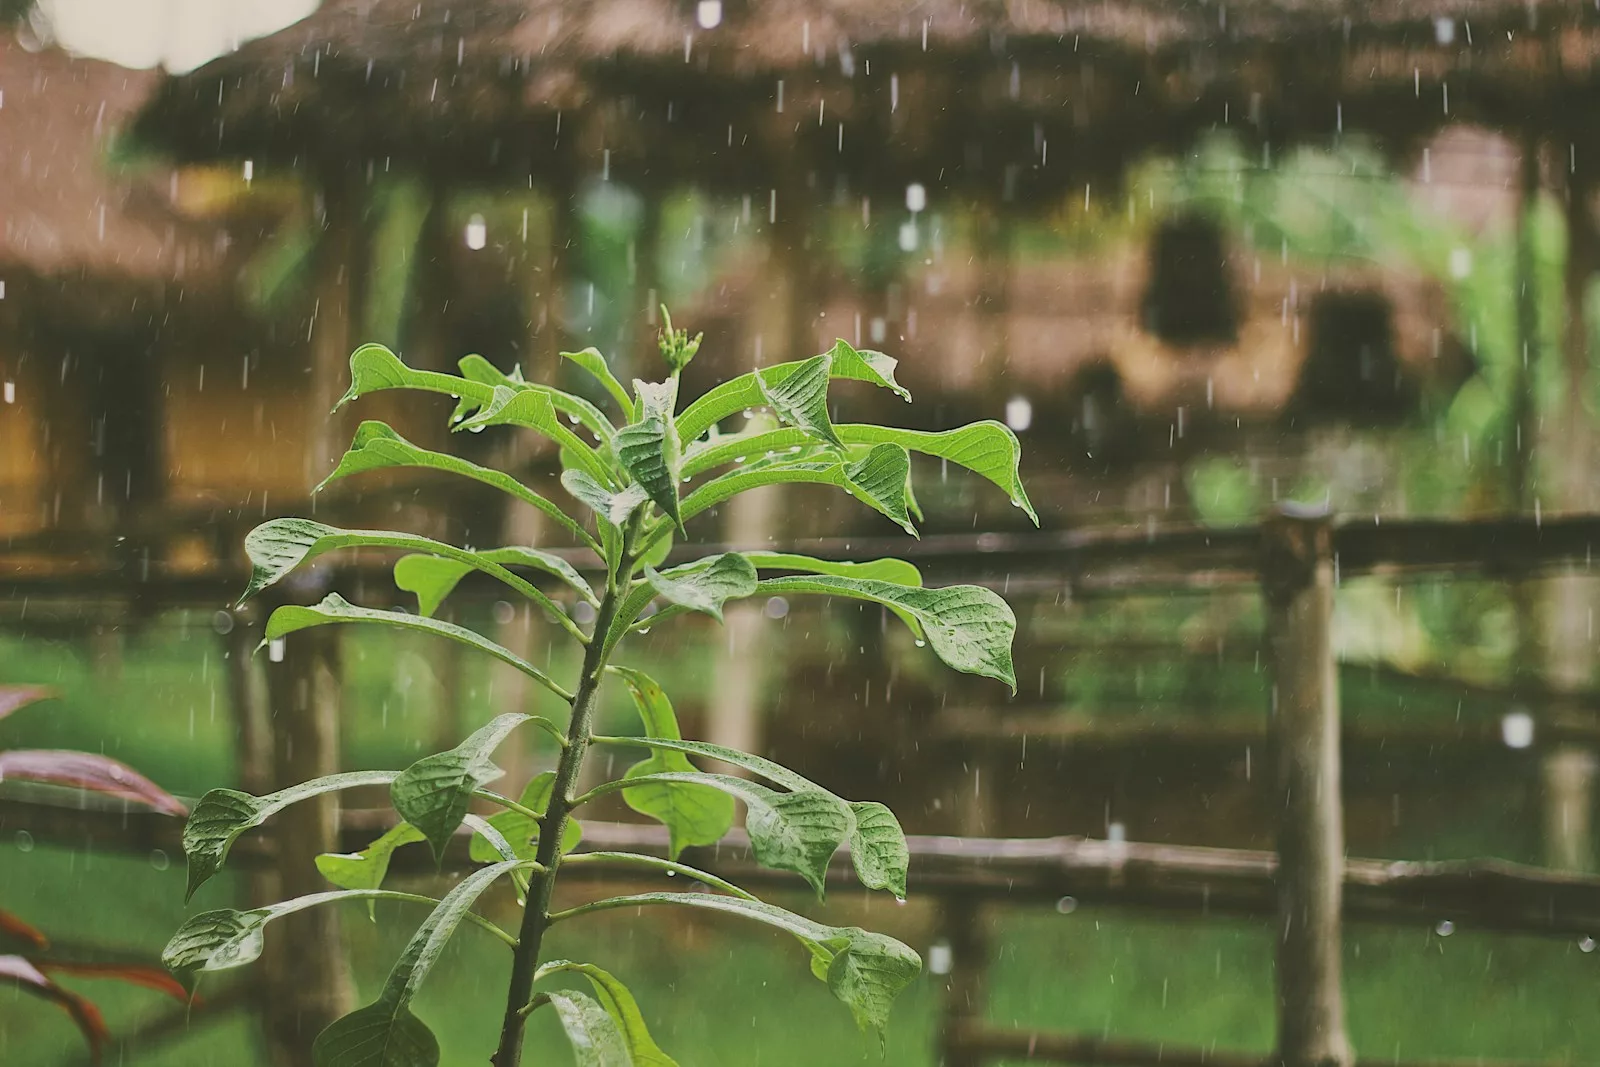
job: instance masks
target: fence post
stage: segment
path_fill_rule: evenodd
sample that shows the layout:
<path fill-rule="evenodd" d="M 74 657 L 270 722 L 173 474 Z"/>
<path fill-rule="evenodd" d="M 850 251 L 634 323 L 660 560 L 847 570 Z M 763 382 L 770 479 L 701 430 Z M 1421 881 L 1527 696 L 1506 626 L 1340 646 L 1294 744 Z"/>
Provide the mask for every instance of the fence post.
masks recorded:
<path fill-rule="evenodd" d="M 1277 993 L 1278 997 L 1278 1043 L 1276 1061 L 1286 1067 L 1348 1067 L 1353 1058 L 1345 1030 L 1341 977 L 1341 918 L 1344 845 L 1341 805 L 1338 688 L 1331 636 L 1334 583 L 1331 525 L 1326 511 L 1283 506 L 1263 524 L 1261 568 L 1272 669 L 1271 733 L 1275 756 L 1279 804 Z"/>

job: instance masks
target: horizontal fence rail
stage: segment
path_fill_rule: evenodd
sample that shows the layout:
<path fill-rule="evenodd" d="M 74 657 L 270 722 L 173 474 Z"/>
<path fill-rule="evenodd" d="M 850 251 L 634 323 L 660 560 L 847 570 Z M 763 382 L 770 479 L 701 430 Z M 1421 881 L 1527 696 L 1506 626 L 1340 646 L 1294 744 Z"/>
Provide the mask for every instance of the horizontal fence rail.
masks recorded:
<path fill-rule="evenodd" d="M 1060 837 L 1028 839 L 975 838 L 911 835 L 912 894 L 971 897 L 998 902 L 1054 904 L 1066 911 L 1078 904 L 1265 918 L 1275 914 L 1277 861 L 1274 852 Z M 1453 924 L 1460 928 L 1578 938 L 1600 932 L 1600 877 L 1566 873 L 1494 860 L 1400 861 L 1349 859 L 1344 870 L 1344 911 L 1348 918 L 1388 923 Z M 181 855 L 180 821 L 154 813 L 73 807 L 24 799 L 0 799 L 0 835 L 24 831 L 43 844 L 116 853 Z M 734 830 L 716 847 L 685 850 L 683 861 L 731 880 L 773 888 L 804 888 L 794 877 L 756 865 L 743 832 Z M 630 850 L 665 855 L 667 832 L 653 825 L 586 821 L 583 851 Z M 346 810 L 341 818 L 340 849 L 358 851 L 397 820 L 392 813 L 374 809 Z M 270 831 L 241 837 L 229 861 L 248 869 L 274 862 Z M 594 864 L 570 869 L 571 880 L 643 881 L 637 866 Z M 417 873 L 437 870 L 425 848 L 398 852 L 391 869 Z M 843 889 L 856 885 L 846 852 L 841 850 L 828 870 L 829 883 Z M 467 866 L 465 830 L 447 855 L 444 867 L 459 870 Z"/>

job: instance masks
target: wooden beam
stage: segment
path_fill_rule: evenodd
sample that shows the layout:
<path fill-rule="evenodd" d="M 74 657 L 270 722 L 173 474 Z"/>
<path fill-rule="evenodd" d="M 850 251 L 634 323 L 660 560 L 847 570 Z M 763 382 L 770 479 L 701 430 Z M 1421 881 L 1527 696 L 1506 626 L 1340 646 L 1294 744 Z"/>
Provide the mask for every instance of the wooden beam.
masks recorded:
<path fill-rule="evenodd" d="M 1265 919 L 1274 914 L 1277 861 L 1272 852 L 1100 840 L 1071 837 L 1008 839 L 913 835 L 909 837 L 912 898 L 967 893 L 982 899 L 1017 904 L 1059 904 L 1065 897 L 1082 904 Z M 1431 926 L 1448 919 L 1462 932 L 1485 930 L 1579 939 L 1600 928 L 1600 878 L 1534 868 L 1493 859 L 1427 862 L 1347 859 L 1344 868 L 1344 914 L 1352 920 Z M 146 856 L 155 849 L 181 856 L 181 821 L 149 812 L 77 808 L 33 800 L 0 799 L 0 837 L 25 829 L 42 845 Z M 744 832 L 735 830 L 714 847 L 686 850 L 684 862 L 767 889 L 801 889 L 795 877 L 755 865 Z M 586 821 L 583 849 L 665 853 L 668 838 L 662 828 L 645 824 Z M 342 812 L 339 851 L 357 851 L 395 823 L 397 817 L 387 809 L 353 809 Z M 229 865 L 243 869 L 278 863 L 269 834 L 246 834 L 231 851 Z M 568 883 L 640 881 L 638 868 L 597 864 L 571 868 Z M 437 870 L 426 849 L 402 849 L 393 859 L 392 870 L 426 874 Z M 839 853 L 828 870 L 828 882 L 840 890 L 858 887 L 846 852 Z M 467 869 L 465 832 L 445 857 L 445 870 Z"/>
<path fill-rule="evenodd" d="M 1326 514 L 1304 515 L 1283 511 L 1263 526 L 1262 581 L 1267 611 L 1267 635 L 1273 679 L 1270 726 L 1277 773 L 1278 827 L 1277 919 L 1278 1057 L 1285 1067 L 1340 1067 L 1353 1059 L 1346 1031 L 1342 991 L 1342 906 L 1344 842 L 1340 764 L 1338 682 L 1331 638 L 1335 580 L 1330 523 Z"/>

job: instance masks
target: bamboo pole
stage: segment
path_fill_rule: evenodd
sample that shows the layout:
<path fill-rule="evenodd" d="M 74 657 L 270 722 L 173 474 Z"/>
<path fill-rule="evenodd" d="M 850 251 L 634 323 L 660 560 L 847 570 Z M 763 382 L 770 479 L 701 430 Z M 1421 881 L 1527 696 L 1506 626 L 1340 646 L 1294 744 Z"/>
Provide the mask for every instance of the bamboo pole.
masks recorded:
<path fill-rule="evenodd" d="M 1273 679 L 1272 722 L 1280 803 L 1277 872 L 1279 940 L 1277 952 L 1278 1058 L 1285 1067 L 1344 1067 L 1353 1061 L 1346 1033 L 1342 993 L 1341 920 L 1344 844 L 1341 803 L 1337 676 L 1331 640 L 1334 579 L 1330 521 L 1325 513 L 1304 514 L 1285 508 L 1263 526 L 1262 580 L 1266 600 Z"/>

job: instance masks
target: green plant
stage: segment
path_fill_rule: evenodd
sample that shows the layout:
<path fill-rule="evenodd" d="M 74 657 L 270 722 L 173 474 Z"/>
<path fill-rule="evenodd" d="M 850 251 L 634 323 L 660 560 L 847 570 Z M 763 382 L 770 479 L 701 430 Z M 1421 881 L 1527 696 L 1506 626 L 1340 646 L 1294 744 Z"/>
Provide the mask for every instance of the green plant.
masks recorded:
<path fill-rule="evenodd" d="M 673 904 L 736 915 L 786 931 L 806 946 L 813 971 L 868 1030 L 882 1031 L 893 998 L 921 969 L 916 952 L 890 937 L 853 927 L 831 927 L 763 902 L 727 881 L 678 862 L 682 849 L 721 840 L 742 802 L 753 853 L 762 865 L 798 874 L 821 895 L 830 859 L 846 840 L 861 884 L 905 897 L 909 850 L 895 816 L 880 803 L 846 801 L 782 766 L 743 752 L 681 738 L 671 703 L 654 680 L 611 659 L 626 636 L 690 611 L 720 618 L 726 600 L 757 595 L 821 594 L 873 602 L 894 613 L 949 666 L 1012 685 L 1013 613 L 995 592 L 972 586 L 924 588 L 917 568 L 903 561 L 837 562 L 775 552 L 724 553 L 664 568 L 674 533 L 711 507 L 758 485 L 803 482 L 838 487 L 913 533 L 910 450 L 942 457 L 990 479 L 1033 515 L 1017 473 L 1019 445 L 1006 427 L 989 421 L 942 433 L 832 423 L 826 406 L 830 379 L 847 377 L 909 395 L 894 381 L 895 360 L 839 341 L 829 352 L 727 380 L 679 411 L 678 377 L 699 343 L 667 322 L 660 344 L 671 375 L 625 389 L 593 348 L 567 357 L 597 379 L 622 417 L 621 428 L 589 402 L 467 357 L 460 377 L 410 369 L 384 347 L 369 344 L 354 352 L 348 401 L 378 389 L 411 388 L 454 396 L 457 430 L 504 425 L 533 429 L 559 445 L 564 489 L 592 512 L 593 529 L 502 472 L 418 448 L 381 423 L 365 422 L 329 480 L 400 465 L 441 469 L 491 485 L 538 509 L 595 557 L 587 572 L 604 578 L 598 589 L 564 556 L 522 545 L 475 552 L 402 532 L 343 530 L 303 519 L 278 519 L 254 529 L 245 542 L 254 567 L 246 597 L 321 554 L 350 546 L 401 549 L 394 581 L 418 598 L 418 614 L 357 607 L 333 593 L 316 606 L 280 606 L 266 624 L 269 641 L 309 627 L 360 622 L 421 631 L 463 642 L 517 668 L 571 707 L 566 728 L 539 716 L 501 714 L 450 751 L 427 756 L 401 772 L 341 773 L 261 797 L 213 789 L 196 806 L 184 833 L 191 894 L 221 866 L 234 839 L 288 804 L 330 790 L 385 783 L 402 822 L 358 854 L 320 857 L 320 869 L 339 889 L 255 909 L 209 911 L 189 919 L 167 945 L 164 959 L 181 979 L 246 963 L 260 954 L 263 926 L 280 915 L 334 901 L 383 898 L 426 902 L 433 909 L 395 965 L 377 1001 L 331 1024 L 313 1046 L 320 1067 L 433 1065 L 440 1057 L 436 1039 L 408 1005 L 454 929 L 467 919 L 504 942 L 513 953 L 505 1014 L 494 1065 L 517 1067 L 527 1014 L 547 1004 L 558 1015 L 583 1065 L 672 1065 L 651 1039 L 633 997 L 618 979 L 591 963 L 541 960 L 541 943 L 549 926 L 610 908 Z M 539 606 L 585 651 L 581 672 L 572 688 L 472 630 L 432 618 L 441 602 L 471 570 L 498 580 Z M 624 895 L 551 912 L 551 894 L 560 867 L 598 861 L 686 875 L 712 891 Z M 596 798 L 618 792 L 630 807 L 665 824 L 671 841 L 667 858 L 623 853 L 574 853 L 582 832 L 571 814 Z M 465 822 L 477 868 L 439 901 L 381 889 L 392 850 L 425 839 L 438 857 Z M 520 724 L 546 730 L 561 746 L 557 770 L 534 777 L 514 800 L 486 789 L 501 773 L 489 759 L 495 747 Z M 643 737 L 591 736 L 597 693 L 607 677 L 626 687 L 643 719 Z M 574 787 L 591 744 L 645 748 L 650 754 L 620 777 L 575 796 Z M 515 936 L 470 911 L 477 897 L 501 877 L 512 880 L 524 906 Z M 511 569 L 527 569 L 564 586 L 594 613 L 587 633 L 552 597 Z M 740 411 L 769 406 L 781 424 L 719 434 L 716 424 Z M 753 778 L 701 772 L 691 755 L 735 765 Z M 594 995 L 546 985 L 546 979 L 586 980 Z M 468 813 L 474 799 L 503 809 L 487 820 Z"/>

